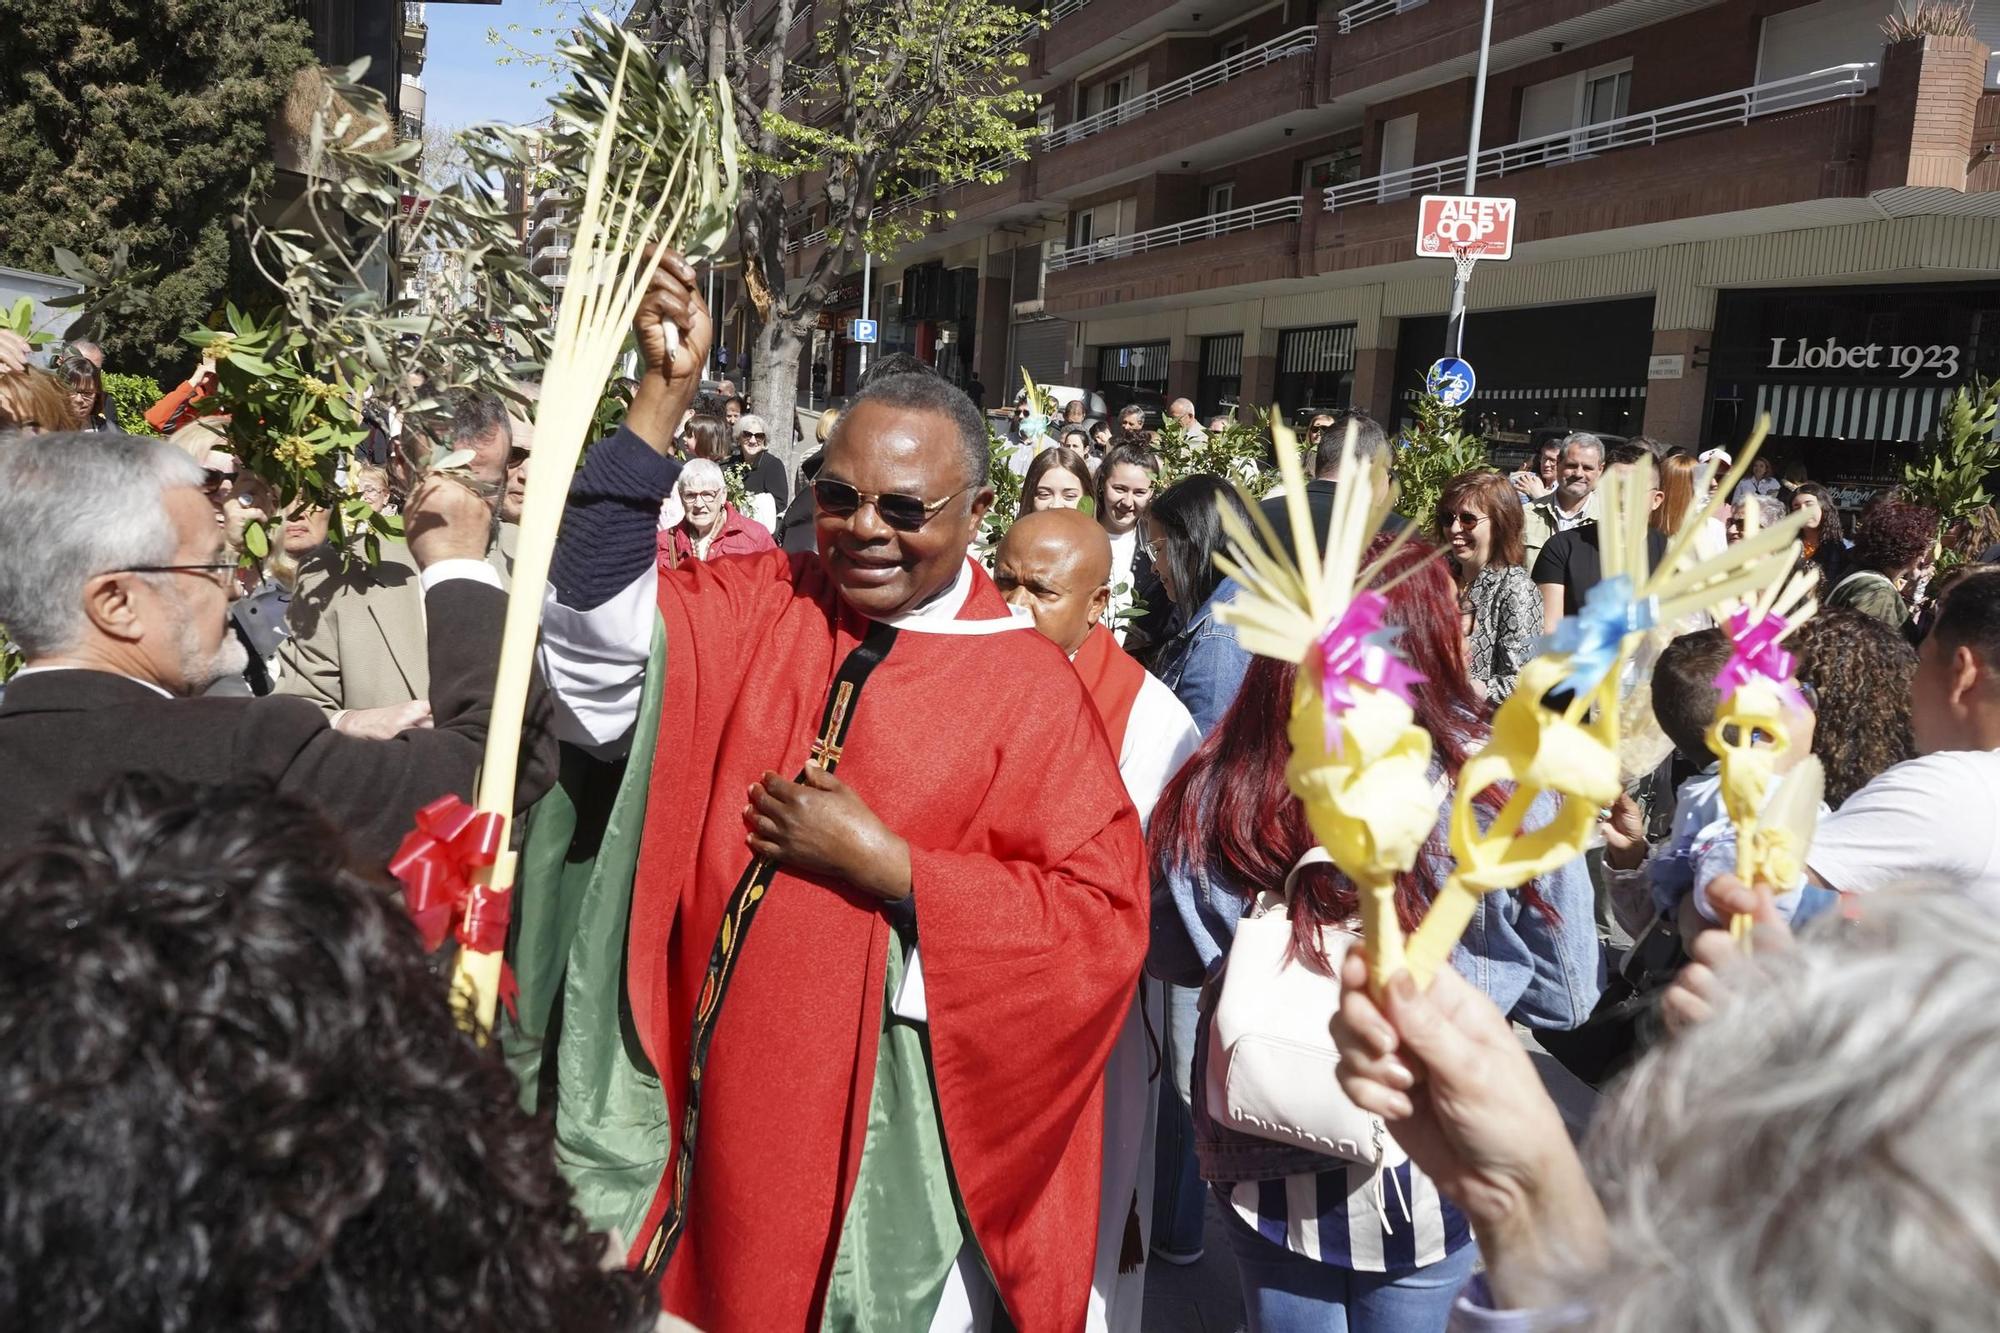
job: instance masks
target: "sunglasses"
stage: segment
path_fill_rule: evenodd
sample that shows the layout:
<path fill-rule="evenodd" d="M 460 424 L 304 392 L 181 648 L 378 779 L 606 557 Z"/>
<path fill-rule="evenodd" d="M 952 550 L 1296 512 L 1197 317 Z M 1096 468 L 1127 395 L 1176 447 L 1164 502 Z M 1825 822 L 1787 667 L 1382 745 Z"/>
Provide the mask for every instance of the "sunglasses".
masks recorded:
<path fill-rule="evenodd" d="M 203 469 L 205 490 L 212 493 L 226 484 L 233 483 L 235 476 L 235 472 L 209 468 Z"/>
<path fill-rule="evenodd" d="M 1460 512 L 1445 515 L 1445 524 L 1447 528 L 1456 527 L 1475 528 L 1485 520 L 1486 515 L 1469 512 Z"/>
<path fill-rule="evenodd" d="M 762 432 L 739 432 L 739 438 L 748 438 L 752 439 L 763 440 L 767 438 L 766 434 Z"/>
<path fill-rule="evenodd" d="M 863 492 L 845 482 L 820 477 L 812 484 L 819 511 L 834 517 L 850 517 L 865 504 L 872 504 L 882 521 L 892 529 L 903 532 L 915 532 L 922 529 L 950 501 L 971 488 L 963 487 L 935 501 L 927 501 L 915 496 L 900 494 L 883 494 Z"/>

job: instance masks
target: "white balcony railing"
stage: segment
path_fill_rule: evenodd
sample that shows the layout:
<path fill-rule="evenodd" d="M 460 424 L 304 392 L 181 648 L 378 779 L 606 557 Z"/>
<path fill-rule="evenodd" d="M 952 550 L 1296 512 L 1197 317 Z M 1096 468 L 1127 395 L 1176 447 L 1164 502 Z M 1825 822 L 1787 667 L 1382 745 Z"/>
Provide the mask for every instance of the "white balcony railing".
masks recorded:
<path fill-rule="evenodd" d="M 1045 133 L 1039 146 L 1044 150 L 1056 149 L 1146 115 L 1162 106 L 1215 87 L 1279 61 L 1311 53 L 1316 45 L 1316 27 L 1304 27 L 1205 67 L 1117 105 Z"/>
<path fill-rule="evenodd" d="M 1585 159 L 1607 150 L 1652 144 L 1685 134 L 1744 125 L 1756 118 L 1863 95 L 1867 90 L 1871 63 L 1856 63 L 1760 84 L 1648 112 L 1637 113 L 1484 150 L 1480 153 L 1478 175 L 1482 180 L 1532 168 Z M 1404 198 L 1415 193 L 1456 191 L 1463 181 L 1467 157 L 1462 156 L 1327 187 L 1323 195 L 1326 211 Z"/>
<path fill-rule="evenodd" d="M 551 273 L 545 279 L 546 286 L 553 291 L 560 291 L 566 288 L 568 277 L 567 271 Z"/>
<path fill-rule="evenodd" d="M 1336 17 L 1338 31 L 1344 35 L 1352 32 L 1355 28 L 1377 20 L 1389 17 L 1424 4 L 1427 0 L 1359 0 L 1339 10 Z"/>
<path fill-rule="evenodd" d="M 1052 255 L 1046 263 L 1049 270 L 1054 271 L 1122 258 L 1158 249 L 1174 247 L 1273 224 L 1297 220 L 1303 212 L 1303 196 L 1289 196 L 1185 222 L 1116 237 L 1101 238 L 1085 245 L 1068 247 Z"/>
<path fill-rule="evenodd" d="M 790 240 L 784 245 L 782 253 L 788 257 L 797 253 L 808 247 L 820 244 L 826 240 L 826 231 L 820 229 L 801 237 L 796 237 Z"/>
<path fill-rule="evenodd" d="M 544 232 L 564 227 L 567 223 L 567 212 L 559 210 L 553 213 L 542 216 L 535 221 L 531 233 L 531 239 L 539 238 Z"/>

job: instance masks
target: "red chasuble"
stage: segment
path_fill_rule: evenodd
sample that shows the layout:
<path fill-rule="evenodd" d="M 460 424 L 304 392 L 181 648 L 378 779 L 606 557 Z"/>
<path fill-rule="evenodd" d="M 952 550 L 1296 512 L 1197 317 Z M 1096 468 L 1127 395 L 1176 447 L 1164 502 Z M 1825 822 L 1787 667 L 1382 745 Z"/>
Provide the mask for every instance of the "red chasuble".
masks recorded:
<path fill-rule="evenodd" d="M 838 773 L 910 847 L 934 1074 L 944 1138 L 967 1215 L 1005 1306 L 1024 1333 L 1083 1328 L 1091 1274 L 1102 1146 L 1102 1072 L 1133 993 L 1146 946 L 1148 905 L 1142 837 L 1096 709 L 1057 648 L 1030 627 L 983 635 L 945 635 L 904 628 L 861 692 Z M 842 883 L 780 872 L 749 934 L 708 1055 L 688 1223 L 662 1284 L 667 1308 L 712 1333 L 816 1329 L 865 1138 L 891 929 L 877 900 Z M 660 580 L 669 667 L 628 944 L 628 990 L 637 1036 L 661 1076 L 674 1122 L 684 1106 L 691 1016 L 727 896 L 749 860 L 742 817 L 748 787 L 769 770 L 791 776 L 804 764 L 834 671 L 869 626 L 841 601 L 814 557 L 773 553 L 686 565 Z M 978 570 L 960 621 L 1005 619 L 1007 606 Z M 664 1178 L 633 1259 L 667 1204 Z"/>
<path fill-rule="evenodd" d="M 1146 676 L 1145 669 L 1118 644 L 1113 634 L 1100 623 L 1094 626 L 1073 660 L 1076 669 L 1105 726 L 1114 757 L 1122 754 L 1124 738 L 1133 707 L 1142 689 Z"/>

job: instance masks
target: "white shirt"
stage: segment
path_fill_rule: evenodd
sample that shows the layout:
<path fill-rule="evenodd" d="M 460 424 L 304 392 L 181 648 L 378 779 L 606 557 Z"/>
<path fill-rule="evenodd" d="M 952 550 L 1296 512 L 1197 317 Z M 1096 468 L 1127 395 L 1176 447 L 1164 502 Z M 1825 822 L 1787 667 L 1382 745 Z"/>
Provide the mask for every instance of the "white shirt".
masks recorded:
<path fill-rule="evenodd" d="M 1201 744 L 1201 733 L 1185 706 L 1164 683 L 1148 672 L 1132 707 L 1118 758 L 1119 773 L 1144 827 L 1168 782 Z"/>
<path fill-rule="evenodd" d="M 1133 528 L 1121 534 L 1109 534 L 1112 556 L 1112 565 L 1109 582 L 1113 590 L 1105 615 L 1106 624 L 1114 626 L 1114 638 L 1122 645 L 1125 639 L 1125 624 L 1118 618 L 1136 599 L 1133 584 L 1133 569 L 1139 545 L 1139 525 L 1135 523 Z"/>
<path fill-rule="evenodd" d="M 1828 886 L 1846 893 L 1939 883 L 2000 906 L 2000 751 L 1941 751 L 1897 764 L 1876 777 L 1820 823 L 1808 860 L 1810 867 Z"/>

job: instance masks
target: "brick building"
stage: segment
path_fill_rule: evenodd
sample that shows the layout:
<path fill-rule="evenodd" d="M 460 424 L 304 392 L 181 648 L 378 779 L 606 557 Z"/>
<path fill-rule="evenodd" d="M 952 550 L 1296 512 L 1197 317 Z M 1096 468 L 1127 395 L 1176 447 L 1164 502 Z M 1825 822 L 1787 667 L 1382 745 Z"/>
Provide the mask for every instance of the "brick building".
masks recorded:
<path fill-rule="evenodd" d="M 1804 459 L 1817 477 L 1860 484 L 1887 474 L 1956 383 L 2000 370 L 2000 41 L 2000 0 L 1973 6 L 1979 36 L 1884 44 L 1890 0 L 1498 0 L 1482 131 L 1480 191 L 1519 199 L 1516 257 L 1479 267 L 1470 286 L 1465 355 L 1481 373 L 1470 415 L 1510 438 L 1551 424 L 1653 434 L 1686 445 L 1739 438 L 1760 409 L 1777 421 L 1776 455 Z M 1418 194 L 1461 188 L 1480 22 L 1480 0 L 1170 0 L 1057 0 L 1049 26 L 1024 40 L 1026 86 L 1042 95 L 1036 151 L 996 183 L 939 188 L 934 201 L 954 215 L 876 271 L 885 340 L 1000 392 L 1026 367 L 1050 382 L 1095 385 L 1111 397 L 1189 395 L 1204 416 L 1228 400 L 1298 408 L 1354 402 L 1390 420 L 1442 344 L 1451 264 L 1413 257 Z M 836 395 L 851 376 L 855 350 L 842 343 L 845 313 L 838 311 L 814 346 Z M 794 266 L 810 260 L 814 199 L 804 191 Z"/>

